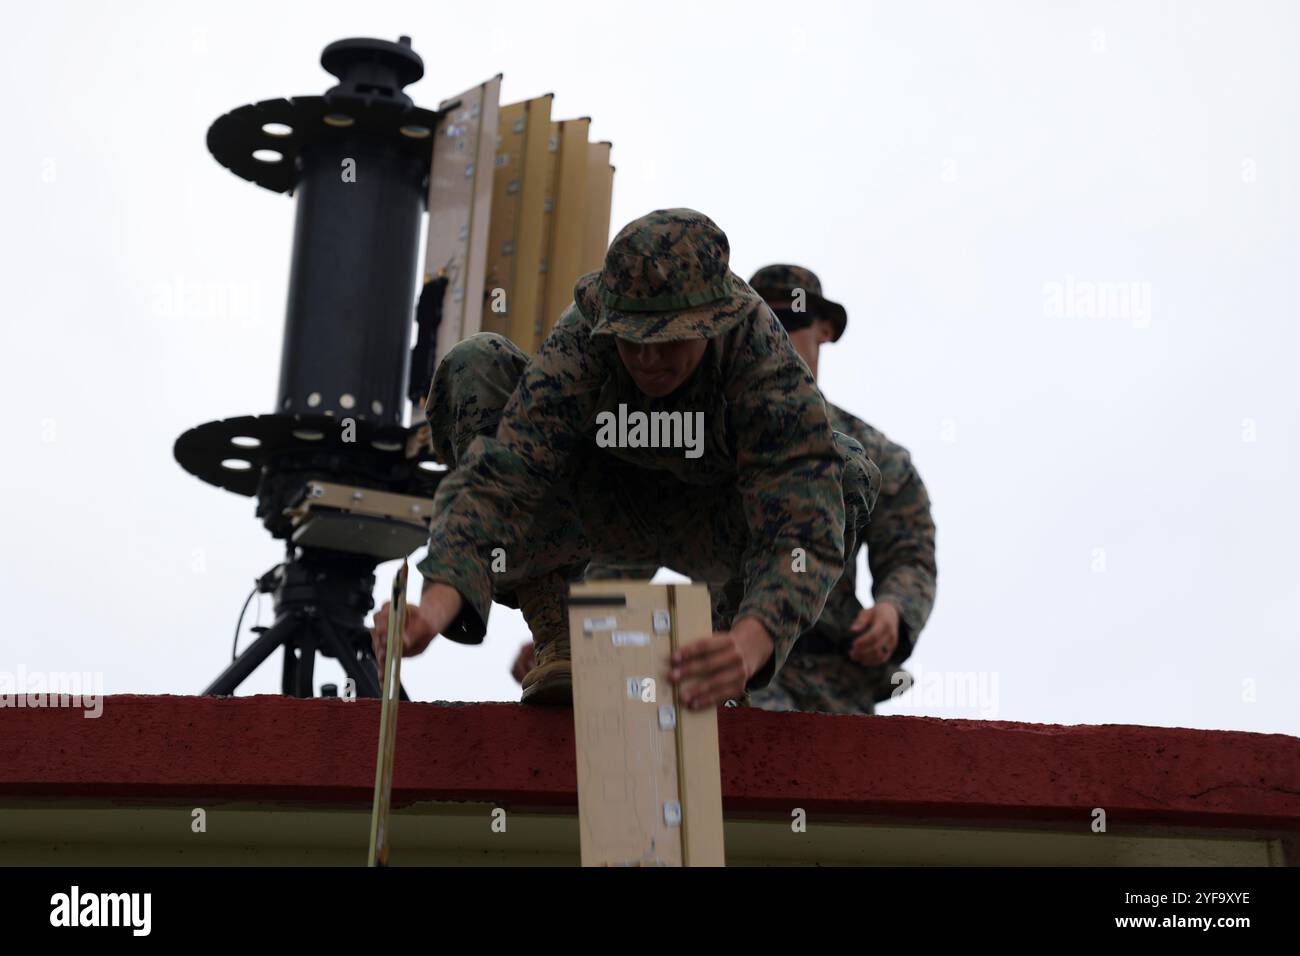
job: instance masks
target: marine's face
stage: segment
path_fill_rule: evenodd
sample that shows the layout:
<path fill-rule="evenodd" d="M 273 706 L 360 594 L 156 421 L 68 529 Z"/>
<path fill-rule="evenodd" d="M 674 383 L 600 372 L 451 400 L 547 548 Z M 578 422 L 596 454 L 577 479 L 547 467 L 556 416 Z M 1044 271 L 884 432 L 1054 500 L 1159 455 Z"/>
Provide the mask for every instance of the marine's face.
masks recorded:
<path fill-rule="evenodd" d="M 796 351 L 805 362 L 816 378 L 819 350 L 822 345 L 831 341 L 834 335 L 834 327 L 830 321 L 818 318 L 804 328 L 786 332 Z"/>
<path fill-rule="evenodd" d="M 620 358 L 638 388 L 646 395 L 657 398 L 669 395 L 689 379 L 701 363 L 708 344 L 707 339 L 694 339 L 683 341 L 659 343 L 638 343 L 618 338 L 616 344 Z"/>

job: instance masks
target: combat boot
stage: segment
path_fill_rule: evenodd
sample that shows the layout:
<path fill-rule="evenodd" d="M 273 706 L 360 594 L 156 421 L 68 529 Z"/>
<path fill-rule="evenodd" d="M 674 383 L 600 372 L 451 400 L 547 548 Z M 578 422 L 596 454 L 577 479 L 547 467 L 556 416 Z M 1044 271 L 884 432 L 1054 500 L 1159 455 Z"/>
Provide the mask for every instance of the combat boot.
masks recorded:
<path fill-rule="evenodd" d="M 561 574 L 551 573 L 518 586 L 516 593 L 520 608 L 532 634 L 534 645 L 535 664 L 522 680 L 522 702 L 535 705 L 572 705 L 572 682 L 569 634 L 564 598 L 568 585 Z"/>

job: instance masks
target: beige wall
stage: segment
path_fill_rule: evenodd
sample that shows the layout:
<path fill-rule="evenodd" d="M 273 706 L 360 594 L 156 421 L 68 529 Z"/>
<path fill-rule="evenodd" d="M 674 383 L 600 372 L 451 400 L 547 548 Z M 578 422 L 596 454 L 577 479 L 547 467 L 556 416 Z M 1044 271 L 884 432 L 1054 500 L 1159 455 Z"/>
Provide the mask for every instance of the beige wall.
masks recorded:
<path fill-rule="evenodd" d="M 114 807 L 101 801 L 0 805 L 0 865 L 364 865 L 368 840 L 369 810 L 322 810 L 267 804 L 207 804 L 205 833 L 192 832 L 193 806 Z M 910 865 L 1008 864 L 1013 865 L 1281 865 L 1278 841 L 1249 833 L 1233 837 L 1120 833 L 1066 833 L 1056 830 L 942 826 L 905 826 L 823 823 L 813 817 L 804 833 L 795 833 L 785 821 L 727 820 L 725 831 L 728 865 Z M 578 865 L 577 815 L 505 813 L 505 833 L 493 832 L 493 806 L 486 804 L 430 803 L 393 815 L 391 865 Z"/>

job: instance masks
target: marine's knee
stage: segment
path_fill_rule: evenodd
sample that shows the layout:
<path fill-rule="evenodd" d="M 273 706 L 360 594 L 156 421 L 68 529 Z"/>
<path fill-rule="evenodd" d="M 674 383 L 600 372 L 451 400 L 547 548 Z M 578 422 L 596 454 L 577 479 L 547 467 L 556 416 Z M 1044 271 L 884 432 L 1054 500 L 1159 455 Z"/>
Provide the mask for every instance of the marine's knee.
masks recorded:
<path fill-rule="evenodd" d="M 426 411 L 431 421 L 434 414 L 460 409 L 467 400 L 477 404 L 497 398 L 502 406 L 516 385 L 527 362 L 527 356 L 507 338 L 496 333 L 477 333 L 453 345 L 440 362 L 434 375 Z"/>
<path fill-rule="evenodd" d="M 453 345 L 447 352 L 448 358 L 454 355 L 494 354 L 499 352 L 523 354 L 521 350 L 508 338 L 496 332 L 478 332 L 470 335 Z"/>
<path fill-rule="evenodd" d="M 471 377 L 494 377 L 504 374 L 515 380 L 527 362 L 527 356 L 512 342 L 506 337 L 494 332 L 478 332 L 451 346 L 441 361 L 435 374 L 435 386 L 440 379 Z"/>
<path fill-rule="evenodd" d="M 473 334 L 451 347 L 439 364 L 434 376 L 425 410 L 431 433 L 431 439 L 437 459 L 449 465 L 457 461 L 464 447 L 476 435 L 492 432 L 527 363 L 527 356 L 507 338 L 496 333 Z"/>

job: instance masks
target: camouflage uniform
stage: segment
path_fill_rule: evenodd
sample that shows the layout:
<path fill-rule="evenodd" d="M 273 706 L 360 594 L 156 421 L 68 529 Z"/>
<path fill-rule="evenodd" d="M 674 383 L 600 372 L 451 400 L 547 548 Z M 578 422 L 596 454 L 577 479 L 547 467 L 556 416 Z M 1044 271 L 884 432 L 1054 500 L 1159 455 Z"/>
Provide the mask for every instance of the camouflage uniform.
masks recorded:
<path fill-rule="evenodd" d="M 492 598 L 511 606 L 525 584 L 557 571 L 568 581 L 581 577 L 589 562 L 666 565 L 711 586 L 718 623 L 749 615 L 762 622 L 774 639 L 774 657 L 749 685 L 761 687 L 781 668 L 796 638 L 818 618 L 879 492 L 880 474 L 854 439 L 833 433 L 816 384 L 769 307 L 728 268 L 729 247 L 722 231 L 698 212 L 660 210 L 626 226 L 611 244 L 602 272 L 585 275 L 575 285 L 575 298 L 532 360 L 505 338 L 485 332 L 453 346 L 436 372 L 427 409 L 435 448 L 452 469 L 438 489 L 429 553 L 417 566 L 427 579 L 451 585 L 466 599 L 461 615 L 448 630 L 463 640 L 482 640 Z M 703 454 L 689 459 L 681 447 L 598 447 L 596 416 L 618 411 L 621 403 L 631 412 L 704 412 Z M 645 343 L 707 338 L 705 358 L 690 379 L 666 398 L 647 397 L 635 384 L 616 351 L 615 336 Z"/>
<path fill-rule="evenodd" d="M 888 698 L 897 686 L 891 680 L 911 653 L 931 611 L 936 592 L 935 526 L 931 516 L 928 493 L 907 452 L 869 424 L 828 402 L 827 406 L 832 429 L 856 439 L 883 474 L 881 492 L 861 540 L 866 545 L 875 603 L 888 602 L 898 608 L 900 619 L 899 643 L 888 663 L 867 668 L 847 657 L 853 638 L 846 636 L 863 606 L 856 597 L 856 553 L 829 597 L 817 625 L 799 640 L 780 674 L 768 687 L 751 693 L 749 702 L 764 709 L 812 711 L 846 714 L 872 714 L 875 702 Z M 810 271 L 785 265 L 761 269 L 750 282 L 780 309 L 780 289 L 804 288 L 815 310 L 822 304 L 820 283 Z M 844 331 L 843 309 L 829 302 L 835 334 L 832 342 Z"/>

